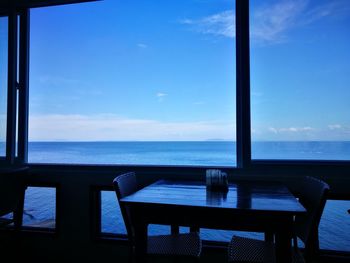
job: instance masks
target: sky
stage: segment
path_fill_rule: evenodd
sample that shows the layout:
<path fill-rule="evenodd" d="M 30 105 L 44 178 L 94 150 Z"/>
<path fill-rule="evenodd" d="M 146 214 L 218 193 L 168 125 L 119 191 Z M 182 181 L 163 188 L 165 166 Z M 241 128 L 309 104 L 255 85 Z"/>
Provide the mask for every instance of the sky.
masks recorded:
<path fill-rule="evenodd" d="M 127 1 L 105 0 L 104 1 L 55 7 L 31 9 L 30 76 L 30 96 L 29 141 L 125 141 L 136 140 L 157 141 L 235 140 L 235 88 L 236 84 L 235 67 L 235 0 L 171 0 Z M 350 140 L 350 120 L 349 116 L 350 84 L 350 3 L 346 0 L 251 0 L 251 82 L 252 140 Z"/>

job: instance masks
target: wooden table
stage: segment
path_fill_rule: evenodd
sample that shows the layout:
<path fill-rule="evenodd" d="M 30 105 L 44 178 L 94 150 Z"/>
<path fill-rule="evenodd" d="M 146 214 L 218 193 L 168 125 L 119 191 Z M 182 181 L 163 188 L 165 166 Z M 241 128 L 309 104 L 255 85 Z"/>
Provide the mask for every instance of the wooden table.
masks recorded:
<path fill-rule="evenodd" d="M 233 230 L 264 232 L 274 233 L 276 238 L 276 256 L 278 262 L 291 262 L 291 245 L 293 218 L 296 214 L 305 213 L 305 209 L 285 186 L 277 183 L 255 182 L 244 181 L 230 184 L 228 192 L 213 192 L 206 189 L 205 182 L 160 180 L 120 200 L 132 210 L 132 221 L 135 228 L 135 250 L 138 262 L 142 262 L 147 249 L 147 230 L 148 224 L 160 224 Z"/>

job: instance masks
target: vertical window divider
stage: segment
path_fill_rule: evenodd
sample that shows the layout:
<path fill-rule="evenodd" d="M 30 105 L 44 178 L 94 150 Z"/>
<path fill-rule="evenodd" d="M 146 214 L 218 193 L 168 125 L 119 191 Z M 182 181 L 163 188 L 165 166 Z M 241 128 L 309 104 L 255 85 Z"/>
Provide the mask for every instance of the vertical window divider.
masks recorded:
<path fill-rule="evenodd" d="M 27 163 L 28 159 L 28 122 L 29 100 L 29 50 L 30 28 L 30 12 L 28 8 L 26 8 L 20 11 L 20 30 L 19 53 L 19 81 L 20 87 L 19 92 L 18 123 L 18 162 L 22 164 Z"/>
<path fill-rule="evenodd" d="M 7 120 L 6 143 L 6 160 L 9 164 L 13 164 L 15 160 L 16 142 L 16 112 L 17 90 L 17 39 L 17 32 L 18 28 L 17 15 L 15 8 L 13 8 L 9 11 L 8 20 L 8 83 L 8 92 L 7 115 Z"/>
<path fill-rule="evenodd" d="M 237 168 L 248 168 L 251 164 L 251 136 L 250 103 L 250 58 L 249 35 L 249 0 L 236 0 L 236 115 L 236 134 L 237 156 Z"/>

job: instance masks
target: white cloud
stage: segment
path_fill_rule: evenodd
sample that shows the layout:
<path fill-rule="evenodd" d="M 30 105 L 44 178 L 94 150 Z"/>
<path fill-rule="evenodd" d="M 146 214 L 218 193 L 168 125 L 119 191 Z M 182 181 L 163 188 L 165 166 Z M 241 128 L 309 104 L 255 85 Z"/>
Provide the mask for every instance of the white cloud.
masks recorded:
<path fill-rule="evenodd" d="M 183 24 L 189 25 L 195 30 L 201 33 L 206 34 L 210 34 L 227 37 L 231 38 L 235 38 L 235 15 L 233 10 L 229 10 L 198 19 L 184 19 L 179 22 Z"/>
<path fill-rule="evenodd" d="M 72 78 L 57 76 L 47 75 L 43 75 L 38 78 L 39 83 L 45 84 L 47 85 L 60 86 L 73 85 L 78 84 L 81 82 L 77 79 Z"/>
<path fill-rule="evenodd" d="M 348 0 L 337 0 L 329 1 L 324 4 L 317 4 L 311 8 L 310 0 L 284 0 L 275 2 L 277 3 L 271 6 L 266 6 L 253 12 L 252 25 L 252 30 L 251 34 L 256 41 L 270 42 L 274 43 L 284 41 L 288 38 L 286 34 L 291 29 L 307 25 L 328 17 L 336 16 L 338 17 L 342 15 L 347 16 L 349 15 L 350 8 Z"/>
<path fill-rule="evenodd" d="M 283 0 L 285 1 L 280 1 L 275 4 L 271 6 L 266 6 L 255 11 L 252 15 L 252 30 L 251 34 L 254 39 L 260 41 L 278 42 L 284 40 L 284 33 L 289 29 L 296 25 L 297 19 L 302 13 L 305 9 L 308 1 L 304 0 Z"/>
<path fill-rule="evenodd" d="M 168 94 L 160 92 L 159 92 L 155 95 L 158 97 L 163 97 L 168 95 Z"/>
<path fill-rule="evenodd" d="M 310 8 L 309 0 L 283 0 L 281 1 L 276 1 L 271 5 L 266 4 L 258 7 L 251 14 L 251 36 L 254 41 L 266 43 L 279 43 L 287 40 L 287 32 L 291 29 L 305 25 L 330 16 L 349 15 L 350 7 L 348 0 L 334 0 L 322 5 Z M 233 10 L 226 10 L 203 18 L 193 19 L 182 19 L 180 23 L 187 25 L 196 31 L 205 34 L 209 34 L 231 38 L 235 38 L 235 15 Z"/>
<path fill-rule="evenodd" d="M 159 92 L 156 94 L 156 98 L 157 97 L 159 102 L 162 102 L 164 98 L 165 97 L 169 95 L 167 93 Z"/>
<path fill-rule="evenodd" d="M 179 21 L 181 24 L 189 24 L 189 25 L 197 23 L 193 20 L 189 19 L 183 19 Z"/>
<path fill-rule="evenodd" d="M 131 141 L 135 140 L 142 141 L 167 141 L 172 140 L 176 141 L 187 140 L 205 140 L 214 138 L 218 138 L 228 140 L 234 140 L 235 136 L 235 129 L 234 124 L 228 122 L 218 121 L 175 122 L 165 122 L 153 120 L 135 119 L 130 119 L 111 114 L 89 115 L 38 115 L 30 116 L 29 141 Z"/>
<path fill-rule="evenodd" d="M 334 1 L 329 1 L 310 10 L 305 14 L 306 19 L 304 20 L 304 24 L 312 23 L 313 22 L 323 18 L 328 17 L 337 16 L 337 17 L 345 15 L 345 16 L 349 15 L 350 8 L 349 1 L 347 0 L 332 0 Z"/>
<path fill-rule="evenodd" d="M 343 127 L 339 124 L 331 124 L 333 125 L 328 125 L 328 128 L 331 130 L 341 129 Z"/>
<path fill-rule="evenodd" d="M 278 130 L 277 129 L 273 127 L 269 127 L 268 129 L 269 131 L 274 133 L 277 134 L 278 132 Z"/>
<path fill-rule="evenodd" d="M 144 49 L 148 47 L 146 44 L 142 43 L 138 43 L 137 45 L 139 48 Z"/>
<path fill-rule="evenodd" d="M 313 128 L 306 126 L 308 127 L 293 127 L 283 128 L 279 128 L 269 127 L 268 130 L 273 133 L 278 134 L 276 133 L 290 132 L 294 133 L 298 132 L 302 132 L 309 131 L 313 130 Z"/>

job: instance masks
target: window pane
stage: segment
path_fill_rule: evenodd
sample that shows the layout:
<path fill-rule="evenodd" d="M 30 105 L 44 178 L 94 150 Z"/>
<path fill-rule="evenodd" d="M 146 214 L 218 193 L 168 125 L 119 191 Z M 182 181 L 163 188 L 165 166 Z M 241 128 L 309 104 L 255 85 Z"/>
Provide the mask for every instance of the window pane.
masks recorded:
<path fill-rule="evenodd" d="M 7 111 L 7 80 L 8 46 L 8 21 L 7 17 L 0 17 L 0 156 L 5 156 L 6 152 L 6 129 L 7 117 L 6 119 Z"/>
<path fill-rule="evenodd" d="M 26 226 L 42 228 L 55 228 L 56 220 L 56 189 L 51 187 L 27 187 L 25 194 L 25 198 L 23 220 L 23 226 Z"/>
<path fill-rule="evenodd" d="M 350 201 L 334 200 L 328 200 L 325 207 L 320 223 L 319 230 L 320 248 L 329 250 L 344 251 L 350 252 L 350 216 L 347 211 L 350 209 Z"/>
<path fill-rule="evenodd" d="M 200 231 L 200 235 L 201 239 L 211 241 L 226 242 L 230 242 L 230 241 L 234 235 L 237 236 L 246 237 L 260 240 L 264 240 L 264 235 L 263 233 L 253 232 L 239 231 L 219 230 L 213 229 L 201 228 Z"/>
<path fill-rule="evenodd" d="M 101 191 L 101 232 L 104 233 L 119 234 L 126 235 L 126 229 L 125 225 L 116 196 L 115 192 L 111 191 Z M 168 234 L 170 233 L 170 226 L 158 225 L 150 224 L 147 232 L 151 235 Z M 184 232 L 185 228 L 181 228 L 181 232 Z"/>
<path fill-rule="evenodd" d="M 279 159 L 350 160 L 350 119 L 348 113 L 350 109 L 350 91 L 348 87 L 350 82 L 350 54 L 349 50 L 350 40 L 349 28 L 350 18 L 350 9 L 347 1 L 335 1 L 321 0 L 299 1 L 288 0 L 284 1 L 272 0 L 263 1 L 251 0 L 251 99 L 252 121 L 252 159 Z"/>
<path fill-rule="evenodd" d="M 33 9 L 31 13 L 31 36 L 29 142 L 29 161 L 43 163 L 81 163 L 201 165 L 213 165 L 236 166 L 235 143 L 235 70 L 234 1 L 107 1 Z"/>
<path fill-rule="evenodd" d="M 106 233 L 122 234 L 126 234 L 126 229 L 122 216 L 118 202 L 114 191 L 101 191 L 101 232 Z"/>

